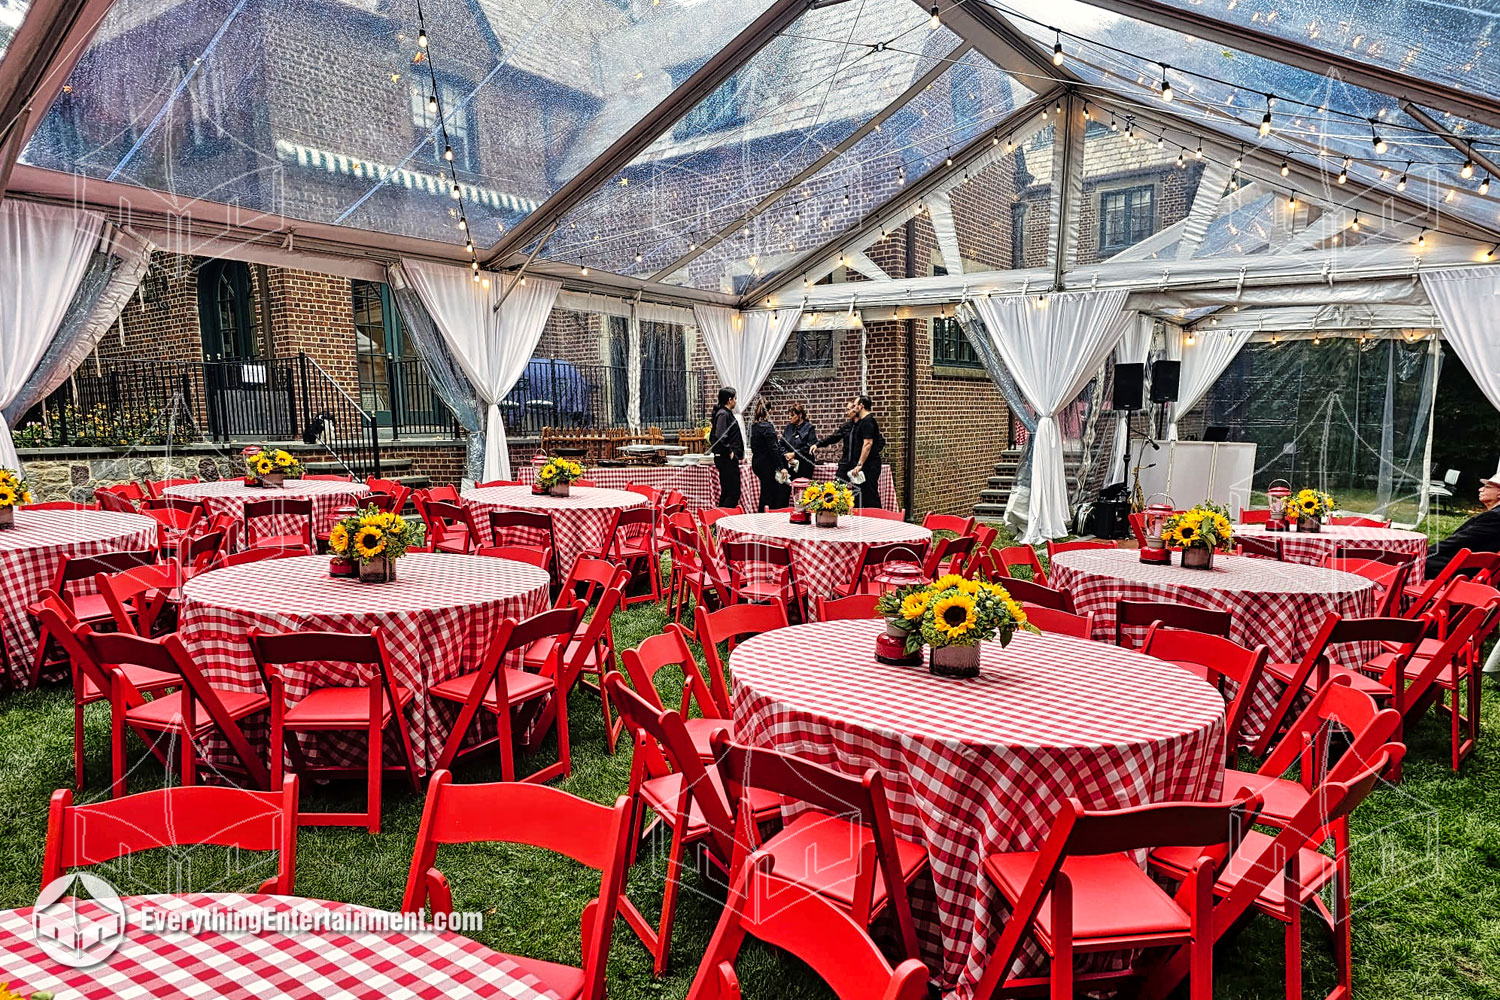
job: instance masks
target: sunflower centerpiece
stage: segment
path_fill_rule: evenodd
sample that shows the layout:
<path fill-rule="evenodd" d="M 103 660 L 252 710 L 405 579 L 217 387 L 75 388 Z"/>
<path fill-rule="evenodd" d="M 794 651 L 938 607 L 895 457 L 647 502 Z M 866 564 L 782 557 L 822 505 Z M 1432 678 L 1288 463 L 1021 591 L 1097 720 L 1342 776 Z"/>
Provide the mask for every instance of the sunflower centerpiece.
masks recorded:
<path fill-rule="evenodd" d="M 283 485 L 285 479 L 300 479 L 303 474 L 303 467 L 296 457 L 286 450 L 266 447 L 255 448 L 247 448 L 244 454 L 246 472 L 245 481 L 246 485 L 275 488 Z"/>
<path fill-rule="evenodd" d="M 6 468 L 0 468 L 0 528 L 13 527 L 15 510 L 20 506 L 31 502 L 32 497 L 27 483 L 16 471 Z"/>
<path fill-rule="evenodd" d="M 796 508 L 811 513 L 818 527 L 837 527 L 839 516 L 851 513 L 854 507 L 854 494 L 848 487 L 834 482 L 812 483 L 806 487 L 797 500 Z"/>
<path fill-rule="evenodd" d="M 1040 634 L 1038 628 L 1030 623 L 1022 606 L 998 583 L 970 580 L 952 573 L 927 584 L 902 587 L 882 597 L 877 606 L 887 621 L 885 640 L 904 636 L 904 654 L 915 659 L 898 661 L 883 655 L 890 645 L 877 642 L 877 656 L 888 662 L 919 662 L 922 646 L 930 646 L 929 671 L 938 676 L 969 677 L 978 676 L 981 643 L 997 639 L 1003 649 L 1018 630 Z"/>
<path fill-rule="evenodd" d="M 336 522 L 330 531 L 329 545 L 335 559 L 357 566 L 361 582 L 380 582 L 396 580 L 395 564 L 410 548 L 423 544 L 425 529 L 421 524 L 413 525 L 397 514 L 370 505 Z M 332 575 L 340 575 L 338 566 L 331 568 Z"/>
<path fill-rule="evenodd" d="M 555 496 L 568 496 L 571 484 L 583 476 L 584 470 L 580 464 L 564 458 L 555 458 L 549 460 L 538 469 L 536 483 L 540 490 Z"/>
<path fill-rule="evenodd" d="M 1294 518 L 1299 532 L 1318 533 L 1321 529 L 1322 519 L 1332 513 L 1335 503 L 1330 494 L 1309 488 L 1302 488 L 1285 503 L 1288 519 Z"/>
<path fill-rule="evenodd" d="M 1181 564 L 1184 568 L 1211 569 L 1214 551 L 1229 552 L 1233 541 L 1233 527 L 1226 508 L 1206 500 L 1197 506 L 1168 518 L 1163 531 L 1163 540 L 1166 548 L 1180 550 L 1182 554 Z"/>

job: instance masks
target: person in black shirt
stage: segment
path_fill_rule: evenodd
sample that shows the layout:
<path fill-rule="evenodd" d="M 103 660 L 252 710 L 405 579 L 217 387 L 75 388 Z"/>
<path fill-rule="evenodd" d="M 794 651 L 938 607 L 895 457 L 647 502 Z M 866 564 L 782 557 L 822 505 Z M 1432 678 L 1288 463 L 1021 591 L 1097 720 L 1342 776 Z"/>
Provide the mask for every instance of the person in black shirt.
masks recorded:
<path fill-rule="evenodd" d="M 791 477 L 811 479 L 815 475 L 816 463 L 813 453 L 818 444 L 816 430 L 808 420 L 805 405 L 800 402 L 793 402 L 789 408 L 789 422 L 783 431 L 782 442 Z"/>
<path fill-rule="evenodd" d="M 1474 552 L 1500 552 L 1500 487 L 1500 469 L 1496 469 L 1495 477 L 1481 480 L 1478 497 L 1485 510 L 1471 517 L 1445 539 L 1429 547 L 1425 565 L 1425 577 L 1430 580 L 1436 577 L 1460 549 L 1466 548 Z"/>
<path fill-rule="evenodd" d="M 858 486 L 860 491 L 860 506 L 874 508 L 882 507 L 879 489 L 884 439 L 872 410 L 872 400 L 867 395 L 859 395 L 851 405 L 854 413 L 854 422 L 850 442 L 850 450 L 853 454 L 850 482 Z"/>
<path fill-rule="evenodd" d="M 718 404 L 713 408 L 710 446 L 718 472 L 720 484 L 719 507 L 733 508 L 740 506 L 741 490 L 741 464 L 745 448 L 742 434 L 733 412 L 737 402 L 737 393 L 734 387 L 721 387 L 718 393 Z"/>
<path fill-rule="evenodd" d="M 847 482 L 847 478 L 854 466 L 856 454 L 854 450 L 853 436 L 856 414 L 856 404 L 851 401 L 846 407 L 846 421 L 835 432 L 815 442 L 818 447 L 825 447 L 836 443 L 841 445 L 841 452 L 836 471 L 836 479 Z"/>
<path fill-rule="evenodd" d="M 769 418 L 769 408 L 763 400 L 756 405 L 750 436 L 751 467 L 760 484 L 760 494 L 756 512 L 788 507 L 790 496 L 788 464 L 776 430 Z"/>

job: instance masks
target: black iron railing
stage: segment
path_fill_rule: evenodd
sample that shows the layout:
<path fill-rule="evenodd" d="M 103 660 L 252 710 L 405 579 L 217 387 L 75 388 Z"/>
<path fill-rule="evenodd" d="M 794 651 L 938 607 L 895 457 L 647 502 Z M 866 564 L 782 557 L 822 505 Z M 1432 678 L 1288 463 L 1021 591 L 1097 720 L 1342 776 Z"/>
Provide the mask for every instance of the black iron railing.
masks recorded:
<path fill-rule="evenodd" d="M 434 390 L 424 364 L 419 358 L 386 361 L 386 374 L 389 390 L 389 427 L 393 437 L 399 438 L 402 434 L 413 435 L 456 435 L 456 425 L 451 411 Z"/>
<path fill-rule="evenodd" d="M 616 428 L 628 426 L 630 382 L 627 367 L 579 364 L 560 359 L 532 358 L 518 384 L 501 403 L 509 435 L 537 435 L 545 428 Z M 643 367 L 640 379 L 640 419 L 643 426 L 678 428 L 696 425 L 707 411 L 704 402 L 707 380 L 706 372 Z"/>

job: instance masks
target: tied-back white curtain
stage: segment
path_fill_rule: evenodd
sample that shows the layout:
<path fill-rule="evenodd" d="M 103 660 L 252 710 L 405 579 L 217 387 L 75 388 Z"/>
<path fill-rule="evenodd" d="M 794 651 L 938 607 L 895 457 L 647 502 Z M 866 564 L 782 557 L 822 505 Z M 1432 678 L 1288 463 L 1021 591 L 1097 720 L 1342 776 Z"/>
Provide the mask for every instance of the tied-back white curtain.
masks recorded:
<path fill-rule="evenodd" d="M 1476 384 L 1495 408 L 1500 409 L 1500 329 L 1500 270 L 1489 266 L 1421 273 L 1422 284 L 1435 310 L 1443 331 L 1443 336 L 1458 355 Z"/>
<path fill-rule="evenodd" d="M 1126 332 L 1135 314 L 1123 312 L 1127 292 L 1122 290 L 1054 294 L 1040 301 L 1024 295 L 982 299 L 974 303 L 989 338 L 1027 401 L 1036 410 L 1038 418 L 1033 447 L 1027 531 L 1019 541 L 1029 544 L 1066 535 L 1069 506 L 1061 435 L 1055 416 L 1079 393 Z"/>
<path fill-rule="evenodd" d="M 732 386 L 737 390 L 739 401 L 734 414 L 747 448 L 749 439 L 744 416 L 746 406 L 765 381 L 792 332 L 800 321 L 801 312 L 798 308 L 742 312 L 720 307 L 699 305 L 693 308 L 699 327 L 722 385 Z"/>
<path fill-rule="evenodd" d="M 1170 423 L 1167 436 L 1168 441 L 1178 440 L 1178 420 L 1193 409 L 1205 396 L 1248 340 L 1253 331 L 1246 329 L 1221 331 L 1215 330 L 1177 333 L 1177 356 L 1181 362 L 1178 399 L 1172 406 Z"/>
<path fill-rule="evenodd" d="M 561 287 L 560 283 L 531 276 L 521 285 L 512 277 L 495 276 L 488 285 L 473 281 L 470 269 L 405 259 L 401 267 L 487 411 L 483 480 L 512 478 L 505 427 L 500 403 L 518 382 L 534 352 Z"/>
<path fill-rule="evenodd" d="M 9 199 L 0 204 L 0 411 L 11 404 L 19 395 L 48 350 L 88 268 L 103 231 L 105 221 L 102 213 L 84 212 L 61 206 L 49 206 Z M 19 469 L 20 465 L 8 422 L 0 415 L 0 467 Z"/>
<path fill-rule="evenodd" d="M 1127 325 L 1126 330 L 1115 350 L 1115 364 L 1146 364 L 1152 343 L 1156 323 L 1149 315 L 1137 313 L 1133 322 Z M 1128 473 L 1125 451 L 1128 438 L 1130 413 L 1124 410 L 1117 414 L 1113 447 L 1110 457 L 1105 483 L 1110 484 L 1123 481 Z"/>

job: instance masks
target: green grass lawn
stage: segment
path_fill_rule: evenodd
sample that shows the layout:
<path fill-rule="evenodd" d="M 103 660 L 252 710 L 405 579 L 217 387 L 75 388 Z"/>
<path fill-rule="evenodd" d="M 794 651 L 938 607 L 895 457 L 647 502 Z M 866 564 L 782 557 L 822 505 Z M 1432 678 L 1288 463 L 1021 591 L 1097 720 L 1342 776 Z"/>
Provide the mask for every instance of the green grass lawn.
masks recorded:
<path fill-rule="evenodd" d="M 1404 784 L 1380 789 L 1353 817 L 1355 990 L 1361 998 L 1500 998 L 1500 755 L 1495 734 L 1500 724 L 1500 692 L 1491 687 L 1484 697 L 1484 735 L 1478 750 L 1457 776 L 1449 770 L 1446 725 L 1431 717 L 1413 731 Z M 438 861 L 453 886 L 456 908 L 482 910 L 488 917 L 480 939 L 496 948 L 569 963 L 579 961 L 579 915 L 598 878 L 565 860 L 530 849 L 483 845 L 442 850 Z M 30 906 L 39 888 L 48 796 L 71 782 L 71 696 L 55 686 L 0 697 L 0 907 Z M 302 895 L 398 909 L 422 803 L 395 781 L 387 783 L 383 833 L 374 837 L 356 829 L 306 828 L 300 832 L 296 887 Z M 622 922 L 617 923 L 609 970 L 609 995 L 616 1000 L 683 997 L 719 912 L 721 899 L 708 882 L 690 875 L 676 922 L 673 966 L 662 980 L 653 979 L 648 953 Z M 155 852 L 98 870 L 124 892 L 243 890 L 272 873 L 265 859 L 227 859 L 220 848 L 181 853 Z M 629 744 L 608 755 L 596 695 L 580 689 L 571 700 L 574 773 L 560 787 L 594 801 L 609 802 L 627 789 L 630 761 Z M 1280 925 L 1259 916 L 1219 952 L 1215 996 L 1223 998 L 1275 998 L 1283 995 Z M 747 997 L 777 1000 L 831 995 L 802 966 L 784 955 L 755 947 L 739 963 Z M 81 801 L 96 800 L 107 779 L 107 714 L 100 705 L 88 711 L 89 786 Z M 1322 996 L 1332 985 L 1331 943 L 1311 921 L 1304 940 L 1308 996 Z M 614 621 L 617 644 L 624 649 L 659 631 L 667 619 L 661 608 L 645 604 L 619 613 Z M 362 806 L 357 784 L 305 785 L 304 801 L 314 808 Z M 632 872 L 633 896 L 654 916 L 662 877 L 647 859 Z M 459 767 L 457 781 L 497 780 L 498 761 L 482 757 Z M 161 781 L 161 768 L 148 759 L 132 777 L 132 791 Z"/>

